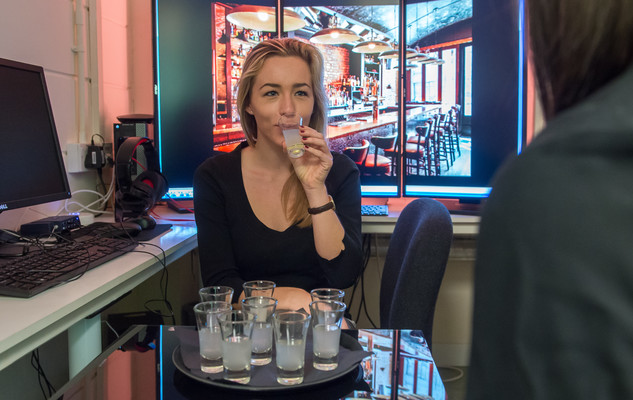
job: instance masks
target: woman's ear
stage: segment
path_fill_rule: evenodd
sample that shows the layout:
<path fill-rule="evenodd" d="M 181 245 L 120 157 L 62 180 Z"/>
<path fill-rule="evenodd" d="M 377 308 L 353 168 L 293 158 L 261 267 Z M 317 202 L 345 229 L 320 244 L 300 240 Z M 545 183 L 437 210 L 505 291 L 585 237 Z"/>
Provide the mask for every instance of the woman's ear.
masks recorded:
<path fill-rule="evenodd" d="M 251 107 L 250 105 L 246 107 L 245 110 L 247 113 L 253 115 L 253 112 Z"/>

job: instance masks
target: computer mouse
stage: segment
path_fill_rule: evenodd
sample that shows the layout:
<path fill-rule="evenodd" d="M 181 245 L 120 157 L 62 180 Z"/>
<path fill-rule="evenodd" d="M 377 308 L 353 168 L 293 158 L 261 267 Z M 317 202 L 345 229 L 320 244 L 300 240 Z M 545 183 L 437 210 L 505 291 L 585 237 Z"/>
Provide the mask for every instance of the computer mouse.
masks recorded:
<path fill-rule="evenodd" d="M 132 221 L 124 221 L 122 222 L 118 222 L 113 225 L 114 227 L 122 230 L 128 234 L 133 237 L 139 234 L 143 229 L 141 225 Z"/>
<path fill-rule="evenodd" d="M 142 217 L 132 219 L 128 221 L 138 224 L 142 229 L 143 230 L 150 230 L 156 227 L 156 221 L 153 217 L 149 216 L 144 216 Z"/>

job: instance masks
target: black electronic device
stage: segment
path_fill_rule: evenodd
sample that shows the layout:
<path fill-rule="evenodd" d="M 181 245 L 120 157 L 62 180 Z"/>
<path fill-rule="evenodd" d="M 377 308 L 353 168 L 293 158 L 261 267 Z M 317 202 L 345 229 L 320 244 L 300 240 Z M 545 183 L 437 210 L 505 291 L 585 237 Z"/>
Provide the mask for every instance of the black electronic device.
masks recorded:
<path fill-rule="evenodd" d="M 116 154 L 115 170 L 116 180 L 115 209 L 115 220 L 120 221 L 130 218 L 138 218 L 147 214 L 168 190 L 167 181 L 160 171 L 158 155 L 154 148 L 150 139 L 146 137 L 129 137 L 124 140 Z M 136 154 L 140 147 L 143 151 L 146 162 L 143 172 L 135 176 L 131 168 L 136 166 L 137 159 Z"/>
<path fill-rule="evenodd" d="M 103 146 L 92 144 L 88 146 L 88 147 L 85 159 L 84 160 L 84 166 L 89 169 L 100 169 L 106 166 L 106 158 Z"/>
<path fill-rule="evenodd" d="M 70 198 L 70 188 L 67 178 L 45 79 L 43 67 L 0 58 L 0 211 L 30 206 Z"/>
<path fill-rule="evenodd" d="M 95 236 L 109 238 L 129 239 L 134 238 L 143 230 L 142 226 L 132 220 L 128 221 L 124 221 L 111 223 L 109 222 L 98 221 L 88 225 L 83 226 L 76 230 L 70 232 L 69 238 L 88 236 Z"/>
<path fill-rule="evenodd" d="M 81 226 L 81 225 L 78 215 L 66 215 L 64 216 L 57 216 L 49 217 L 21 225 L 20 232 L 21 235 L 31 237 L 36 237 L 45 235 L 49 235 L 52 233 L 63 233 Z"/>
<path fill-rule="evenodd" d="M 116 116 L 119 122 L 113 124 L 114 144 L 114 148 L 115 154 L 122 142 L 128 137 L 153 137 L 152 125 L 153 119 L 153 115 L 149 114 L 131 114 L 127 115 Z"/>

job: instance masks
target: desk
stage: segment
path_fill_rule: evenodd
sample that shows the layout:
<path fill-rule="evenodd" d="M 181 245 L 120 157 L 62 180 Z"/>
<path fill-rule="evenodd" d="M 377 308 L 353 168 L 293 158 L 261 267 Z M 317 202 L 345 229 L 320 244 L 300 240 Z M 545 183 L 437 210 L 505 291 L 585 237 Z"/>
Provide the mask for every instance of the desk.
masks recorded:
<path fill-rule="evenodd" d="M 51 399 L 58 399 L 65 395 L 70 398 L 87 398 L 89 394 L 97 396 L 106 392 L 112 398 L 155 399 L 197 399 L 220 398 L 240 399 L 245 398 L 298 399 L 354 399 L 363 398 L 386 399 L 445 399 L 445 389 L 430 352 L 423 337 L 415 331 L 405 330 L 371 330 L 343 331 L 357 340 L 363 348 L 375 354 L 361 360 L 360 368 L 355 368 L 337 379 L 307 388 L 278 386 L 281 390 L 252 391 L 234 390 L 216 385 L 202 383 L 189 377 L 178 370 L 172 360 L 172 355 L 179 344 L 179 332 L 194 327 L 152 326 L 136 326 L 131 329 L 56 393 Z"/>
<path fill-rule="evenodd" d="M 0 331 L 0 371 L 18 359 L 59 334 L 75 326 L 87 317 L 96 313 L 134 288 L 160 270 L 162 266 L 158 260 L 149 254 L 132 252 L 117 258 L 89 271 L 78 280 L 47 290 L 30 299 L 15 298 L 0 296 L 0 320 L 2 324 Z M 197 247 L 197 233 L 194 222 L 174 222 L 158 220 L 162 223 L 174 223 L 172 230 L 148 242 L 161 247 L 165 251 L 167 265 Z M 152 246 L 139 246 L 136 250 L 146 251 L 161 257 L 160 250 Z"/>
<path fill-rule="evenodd" d="M 20 358 L 61 333 L 79 325 L 87 317 L 96 313 L 134 288 L 160 270 L 162 266 L 153 256 L 141 253 L 131 253 L 120 257 L 86 273 L 81 279 L 46 291 L 30 299 L 13 298 L 0 296 L 0 320 L 2 324 L 0 331 L 0 371 Z M 188 253 L 197 247 L 197 233 L 192 214 L 177 214 L 162 206 L 157 212 L 166 218 L 159 223 L 170 223 L 174 224 L 171 230 L 149 242 L 159 246 L 165 250 L 168 264 Z M 362 233 L 392 233 L 398 216 L 404 205 L 390 200 L 388 217 L 363 217 Z M 463 236 L 476 235 L 479 221 L 478 216 L 453 215 L 455 236 Z M 141 249 L 160 256 L 160 250 L 149 246 Z M 174 221 L 170 218 L 184 219 L 188 221 Z M 85 328 L 79 327 L 80 333 Z"/>

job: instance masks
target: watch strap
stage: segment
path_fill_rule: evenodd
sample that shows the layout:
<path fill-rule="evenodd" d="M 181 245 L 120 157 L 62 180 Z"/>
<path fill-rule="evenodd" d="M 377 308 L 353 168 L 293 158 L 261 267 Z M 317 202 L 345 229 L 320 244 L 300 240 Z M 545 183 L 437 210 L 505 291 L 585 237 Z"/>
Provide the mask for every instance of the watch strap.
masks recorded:
<path fill-rule="evenodd" d="M 331 209 L 335 211 L 335 204 L 331 195 L 328 195 L 329 199 L 329 202 L 319 207 L 312 208 L 308 208 L 308 213 L 312 215 L 314 215 L 322 213 Z"/>

